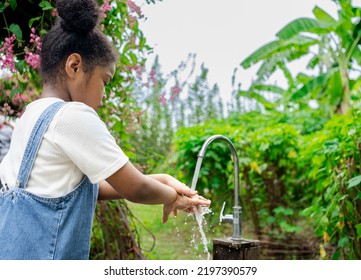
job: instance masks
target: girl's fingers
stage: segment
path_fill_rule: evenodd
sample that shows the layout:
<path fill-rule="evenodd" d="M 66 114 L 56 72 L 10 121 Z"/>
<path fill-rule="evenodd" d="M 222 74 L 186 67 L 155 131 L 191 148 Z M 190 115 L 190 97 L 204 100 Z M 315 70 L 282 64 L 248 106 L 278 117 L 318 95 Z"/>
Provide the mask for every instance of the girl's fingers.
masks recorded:
<path fill-rule="evenodd" d="M 198 192 L 194 190 L 192 190 L 185 184 L 181 182 L 175 178 L 171 176 L 169 176 L 168 179 L 167 184 L 172 187 L 181 195 L 185 195 L 189 197 L 191 197 L 197 194 Z"/>
<path fill-rule="evenodd" d="M 176 190 L 179 194 L 184 195 L 190 197 L 197 195 L 199 193 L 196 191 L 192 190 L 184 184 L 181 184 L 183 185 L 178 188 L 176 188 Z"/>
<path fill-rule="evenodd" d="M 197 198 L 194 202 L 193 201 L 194 205 L 198 207 L 198 206 L 202 206 L 209 207 L 211 202 L 211 201 L 200 196 L 195 197 Z"/>
<path fill-rule="evenodd" d="M 165 223 L 168 221 L 169 214 L 173 211 L 175 210 L 173 209 L 172 205 L 169 204 L 165 204 L 163 207 L 163 217 L 162 222 Z"/>
<path fill-rule="evenodd" d="M 171 214 L 172 211 L 175 216 L 177 215 L 177 210 L 181 210 L 186 212 L 189 213 L 193 213 L 197 211 L 202 214 L 202 206 L 207 207 L 211 206 L 210 205 L 211 201 L 201 196 L 196 195 L 191 197 L 189 197 L 185 195 L 178 195 L 178 198 L 174 202 L 167 204 L 164 205 L 163 210 L 163 223 L 165 223 L 168 219 L 170 212 Z"/>

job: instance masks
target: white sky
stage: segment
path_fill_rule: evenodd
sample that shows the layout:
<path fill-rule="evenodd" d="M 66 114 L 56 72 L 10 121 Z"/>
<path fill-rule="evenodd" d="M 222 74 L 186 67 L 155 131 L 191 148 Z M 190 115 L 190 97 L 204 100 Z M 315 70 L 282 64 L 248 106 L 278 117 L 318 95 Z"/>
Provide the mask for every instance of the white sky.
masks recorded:
<path fill-rule="evenodd" d="M 166 73 L 176 69 L 180 62 L 186 59 L 189 53 L 196 53 L 199 65 L 204 62 L 209 71 L 209 80 L 210 86 L 217 82 L 220 87 L 222 97 L 228 100 L 231 90 L 231 79 L 234 69 L 249 55 L 258 48 L 274 39 L 277 32 L 288 23 L 299 17 L 313 17 L 312 9 L 317 5 L 336 18 L 337 5 L 331 0 L 164 0 L 155 4 L 145 5 L 143 0 L 136 0 L 137 5 L 141 5 L 142 11 L 147 19 L 139 24 L 149 43 L 154 49 L 154 55 L 158 54 L 162 69 Z M 256 70 L 252 68 L 246 71 L 238 71 L 237 81 L 242 83 L 242 89 L 248 88 Z M 353 0 L 353 5 L 361 6 L 361 0 Z M 154 61 L 152 55 L 149 61 Z"/>

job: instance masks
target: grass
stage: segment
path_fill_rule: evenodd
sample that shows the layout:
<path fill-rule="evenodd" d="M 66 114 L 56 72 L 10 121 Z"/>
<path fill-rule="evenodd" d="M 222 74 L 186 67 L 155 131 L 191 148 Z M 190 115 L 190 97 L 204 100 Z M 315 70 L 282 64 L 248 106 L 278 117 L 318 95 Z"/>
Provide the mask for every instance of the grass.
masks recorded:
<path fill-rule="evenodd" d="M 170 216 L 168 222 L 164 224 L 162 222 L 162 205 L 144 205 L 131 203 L 127 202 L 130 209 L 139 222 L 136 222 L 137 230 L 140 237 L 140 245 L 146 258 L 150 260 L 206 260 L 208 256 L 204 251 L 204 247 L 202 243 L 197 223 L 194 217 L 183 212 L 179 212 L 177 217 Z M 231 225 L 220 225 L 209 220 L 216 220 L 215 217 L 211 217 L 211 214 L 206 215 L 208 225 L 202 226 L 209 243 L 207 248 L 211 255 L 212 245 L 212 239 L 215 238 L 225 237 L 231 230 Z"/>

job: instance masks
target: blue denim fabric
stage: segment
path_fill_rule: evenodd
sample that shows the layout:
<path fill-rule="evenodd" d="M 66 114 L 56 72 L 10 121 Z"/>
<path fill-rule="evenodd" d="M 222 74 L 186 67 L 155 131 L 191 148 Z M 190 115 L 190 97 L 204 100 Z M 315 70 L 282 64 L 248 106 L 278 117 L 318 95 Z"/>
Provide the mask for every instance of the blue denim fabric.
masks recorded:
<path fill-rule="evenodd" d="M 60 107 L 66 103 L 58 102 L 48 107 L 42 114 L 33 129 L 26 148 L 20 168 L 16 187 L 10 189 L 3 187 L 0 191 L 0 259 L 12 260 L 17 259 L 89 259 L 91 229 L 98 192 L 98 184 L 92 184 L 86 176 L 72 192 L 64 196 L 56 198 L 47 198 L 38 196 L 27 191 L 26 187 L 36 155 L 43 137 L 53 117 Z M 51 181 L 48 185 L 51 189 Z"/>

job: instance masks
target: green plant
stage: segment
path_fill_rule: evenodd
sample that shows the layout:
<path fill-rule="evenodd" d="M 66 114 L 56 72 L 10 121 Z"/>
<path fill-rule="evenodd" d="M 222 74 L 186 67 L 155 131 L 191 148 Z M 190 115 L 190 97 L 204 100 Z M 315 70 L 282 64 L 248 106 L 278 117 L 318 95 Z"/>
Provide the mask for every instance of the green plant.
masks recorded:
<path fill-rule="evenodd" d="M 314 134 L 307 137 L 302 148 L 300 164 L 304 171 L 304 175 L 303 180 L 307 181 L 312 188 L 308 188 L 306 195 L 311 202 L 310 206 L 305 209 L 304 213 L 313 220 L 316 230 L 316 234 L 324 239 L 323 248 L 330 244 L 336 247 L 336 251 L 329 256 L 324 252 L 322 257 L 327 258 L 340 259 L 361 259 L 361 237 L 360 233 L 361 219 L 360 212 L 361 208 L 360 169 L 361 142 L 360 127 L 360 112 L 356 111 L 352 115 L 342 116 L 335 116 L 326 124 L 324 129 Z"/>
<path fill-rule="evenodd" d="M 221 134 L 231 139 L 237 149 L 240 163 L 241 195 L 246 217 L 251 217 L 257 235 L 269 228 L 276 233 L 290 233 L 299 231 L 296 222 L 300 211 L 304 205 L 302 198 L 303 191 L 297 179 L 298 171 L 297 158 L 302 138 L 298 131 L 293 126 L 283 123 L 278 123 L 277 118 L 252 112 L 248 114 L 239 115 L 237 119 L 234 117 L 217 122 L 207 123 L 201 127 L 184 128 L 178 131 L 175 140 L 175 161 L 186 181 L 191 182 L 197 159 L 197 154 L 206 139 L 215 134 Z M 204 158 L 200 172 L 197 190 L 207 194 L 214 202 L 214 208 L 218 211 L 223 201 L 232 201 L 234 184 L 233 173 L 233 166 L 228 146 L 221 142 L 214 142 L 209 147 Z"/>
<path fill-rule="evenodd" d="M 355 78 L 351 78 L 359 66 L 361 53 L 358 47 L 361 39 L 359 16 L 361 12 L 360 8 L 352 6 L 351 0 L 339 0 L 334 2 L 339 6 L 338 19 L 335 19 L 317 5 L 313 10 L 314 18 L 302 18 L 296 19 L 289 23 L 276 34 L 277 39 L 263 46 L 254 52 L 241 63 L 242 67 L 246 69 L 255 64 L 261 62 L 255 81 L 248 90 L 240 90 L 239 94 L 255 99 L 269 109 L 282 105 L 283 110 L 288 108 L 292 110 L 305 107 L 309 100 L 317 100 L 318 104 L 325 110 L 332 113 L 336 111 L 344 115 L 351 108 L 352 96 L 359 91 L 359 74 Z M 310 54 L 312 56 L 307 66 L 308 68 L 316 71 L 315 75 L 298 74 L 294 77 L 288 67 L 289 63 Z M 286 89 L 274 85 L 270 85 L 265 82 L 276 70 L 282 70 L 289 84 Z M 264 97 L 266 92 L 275 97 L 276 102 L 271 102 Z"/>

